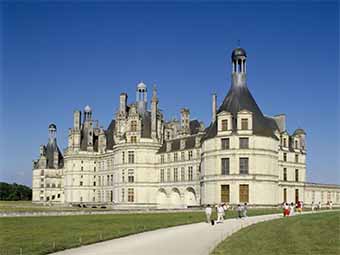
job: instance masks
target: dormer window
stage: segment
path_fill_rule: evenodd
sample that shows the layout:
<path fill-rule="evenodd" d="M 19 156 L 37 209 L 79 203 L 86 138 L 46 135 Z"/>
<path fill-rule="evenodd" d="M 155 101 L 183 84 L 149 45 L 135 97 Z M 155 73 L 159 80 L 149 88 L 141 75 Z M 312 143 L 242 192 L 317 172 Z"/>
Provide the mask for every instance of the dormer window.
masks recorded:
<path fill-rule="evenodd" d="M 221 121 L 221 126 L 222 128 L 221 127 L 222 131 L 227 131 L 228 129 L 228 120 L 225 119 Z"/>
<path fill-rule="evenodd" d="M 244 130 L 248 130 L 248 119 L 244 118 L 242 118 L 241 121 L 241 129 Z"/>
<path fill-rule="evenodd" d="M 287 147 L 287 139 L 285 137 L 283 140 L 283 146 L 286 147 Z"/>
<path fill-rule="evenodd" d="M 185 144 L 186 146 L 184 138 L 183 140 L 180 140 L 180 148 L 181 150 L 185 149 Z"/>

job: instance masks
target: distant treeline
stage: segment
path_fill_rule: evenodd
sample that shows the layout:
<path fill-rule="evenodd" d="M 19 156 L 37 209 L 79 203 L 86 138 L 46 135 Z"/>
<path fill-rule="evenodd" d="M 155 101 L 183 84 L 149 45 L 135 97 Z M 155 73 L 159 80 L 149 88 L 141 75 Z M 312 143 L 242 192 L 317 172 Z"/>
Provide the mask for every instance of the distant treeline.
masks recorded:
<path fill-rule="evenodd" d="M 24 185 L 17 184 L 15 183 L 11 184 L 3 182 L 0 182 L 0 200 L 4 200 L 8 201 L 15 200 L 13 201 L 20 200 L 31 200 L 32 198 L 32 190 L 31 188 Z"/>

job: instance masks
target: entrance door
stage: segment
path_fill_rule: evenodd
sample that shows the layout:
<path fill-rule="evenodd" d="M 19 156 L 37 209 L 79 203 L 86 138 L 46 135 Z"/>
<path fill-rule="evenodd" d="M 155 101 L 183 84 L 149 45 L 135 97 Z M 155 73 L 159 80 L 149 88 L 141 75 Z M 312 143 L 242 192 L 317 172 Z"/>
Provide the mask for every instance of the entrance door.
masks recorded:
<path fill-rule="evenodd" d="M 229 203 L 230 201 L 230 190 L 229 185 L 221 185 L 221 202 L 224 203 Z"/>

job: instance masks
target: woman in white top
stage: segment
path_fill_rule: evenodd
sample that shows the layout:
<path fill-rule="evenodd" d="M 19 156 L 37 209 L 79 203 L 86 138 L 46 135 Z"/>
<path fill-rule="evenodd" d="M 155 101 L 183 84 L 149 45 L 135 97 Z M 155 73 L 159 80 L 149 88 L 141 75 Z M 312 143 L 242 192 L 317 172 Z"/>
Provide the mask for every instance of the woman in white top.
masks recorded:
<path fill-rule="evenodd" d="M 294 215 L 294 211 L 295 210 L 294 206 L 295 208 L 294 203 L 291 203 L 290 208 L 289 216 L 293 216 Z"/>

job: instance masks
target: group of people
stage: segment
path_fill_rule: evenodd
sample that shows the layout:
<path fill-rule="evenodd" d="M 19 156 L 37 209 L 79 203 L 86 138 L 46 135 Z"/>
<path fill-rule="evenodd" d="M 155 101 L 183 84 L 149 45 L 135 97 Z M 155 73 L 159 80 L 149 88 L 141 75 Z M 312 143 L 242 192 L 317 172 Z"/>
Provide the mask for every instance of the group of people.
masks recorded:
<path fill-rule="evenodd" d="M 283 206 L 283 216 L 285 217 L 289 216 L 293 216 L 295 213 L 295 208 L 297 212 L 301 213 L 303 209 L 303 203 L 302 201 L 298 201 L 295 205 L 293 202 L 289 204 L 288 203 L 284 203 Z"/>
<path fill-rule="evenodd" d="M 319 210 L 323 209 L 322 208 L 322 204 L 319 200 L 318 204 L 315 204 L 313 200 L 311 206 L 312 211 Z M 327 205 L 326 203 L 328 209 L 332 209 L 333 207 L 333 202 L 331 201 L 327 201 Z"/>
<path fill-rule="evenodd" d="M 211 223 L 213 225 L 216 223 L 222 223 L 226 217 L 226 213 L 229 209 L 233 209 L 228 204 L 222 203 L 224 204 L 215 205 L 215 207 L 217 215 L 217 219 L 216 221 L 213 219 L 211 217 L 213 209 L 212 208 L 208 203 L 207 207 L 205 209 L 205 211 L 207 223 Z M 238 218 L 247 217 L 247 212 L 248 208 L 247 203 L 243 203 L 245 204 L 243 205 L 238 204 L 236 209 L 238 214 Z"/>

